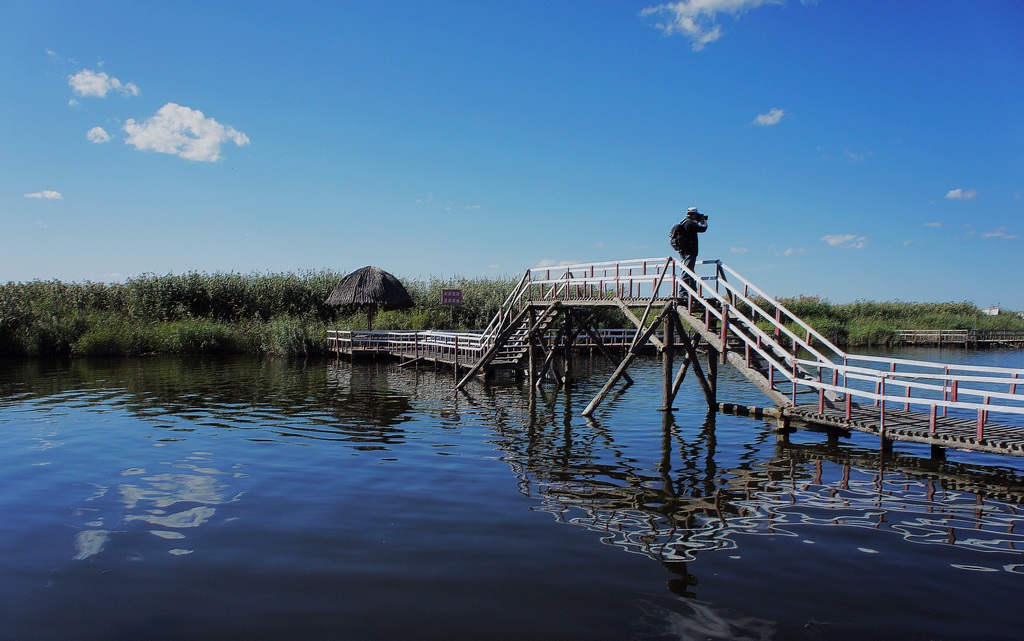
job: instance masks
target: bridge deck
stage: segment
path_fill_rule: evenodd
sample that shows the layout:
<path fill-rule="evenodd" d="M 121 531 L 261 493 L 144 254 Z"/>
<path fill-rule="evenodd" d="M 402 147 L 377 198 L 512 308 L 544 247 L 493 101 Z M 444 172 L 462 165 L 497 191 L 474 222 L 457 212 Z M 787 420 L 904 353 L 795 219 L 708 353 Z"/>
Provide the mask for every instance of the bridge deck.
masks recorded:
<path fill-rule="evenodd" d="M 845 353 L 780 303 L 718 260 L 698 260 L 698 273 L 669 257 L 571 265 L 553 269 L 529 269 L 486 329 L 480 332 L 328 332 L 332 350 L 350 355 L 385 354 L 409 362 L 433 362 L 467 371 L 456 387 L 460 389 L 476 374 L 510 367 L 535 374 L 532 355 L 540 354 L 539 379 L 562 359 L 562 370 L 571 367 L 572 348 L 594 346 L 608 354 L 607 347 L 622 347 L 625 353 L 610 380 L 583 412 L 589 417 L 621 377 L 641 348 L 653 346 L 662 351 L 665 374 L 665 407 L 669 407 L 691 361 L 711 406 L 718 405 L 714 381 L 706 381 L 695 361 L 698 344 L 707 350 L 709 379 L 716 375 L 718 361 L 729 363 L 766 394 L 781 416 L 819 425 L 876 434 L 885 441 L 904 441 L 1024 457 L 1024 369 L 951 364 Z M 617 306 L 635 326 L 616 335 L 598 334 L 584 308 Z M 673 384 L 673 357 L 681 343 L 687 354 Z M 799 396 L 816 395 L 817 403 L 800 404 Z M 573 380 L 564 370 L 556 378 L 560 383 Z M 670 350 L 663 340 L 674 335 Z"/>
<path fill-rule="evenodd" d="M 883 436 L 888 440 L 919 443 L 943 447 L 951 447 L 998 454 L 1024 456 L 1024 429 L 988 421 L 984 426 L 982 438 L 978 436 L 978 424 L 976 420 L 956 417 L 936 417 L 933 430 L 929 414 L 901 409 L 886 408 L 883 419 L 879 407 L 852 405 L 850 419 L 846 418 L 845 408 L 830 404 L 821 409 L 817 403 L 799 405 L 786 409 L 785 413 L 790 417 L 807 423 L 846 430 L 858 431 Z"/>

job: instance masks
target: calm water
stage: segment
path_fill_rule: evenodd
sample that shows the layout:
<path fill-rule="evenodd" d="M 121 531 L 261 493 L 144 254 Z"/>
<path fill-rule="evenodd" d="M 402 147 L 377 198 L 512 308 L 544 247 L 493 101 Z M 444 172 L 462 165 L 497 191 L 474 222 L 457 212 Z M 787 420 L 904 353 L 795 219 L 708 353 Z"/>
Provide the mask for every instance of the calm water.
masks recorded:
<path fill-rule="evenodd" d="M 707 412 L 695 380 L 686 381 L 674 414 L 660 414 L 660 363 L 645 360 L 631 370 L 637 384 L 609 398 L 590 422 L 579 415 L 611 371 L 598 361 L 572 394 L 550 392 L 532 397 L 515 385 L 472 386 L 457 394 L 450 373 L 323 361 L 299 362 L 244 359 L 147 358 L 127 360 L 0 364 L 0 640 L 402 639 L 656 640 L 665 639 L 1019 639 L 1024 629 L 1024 529 L 1022 461 L 952 452 L 944 465 L 920 459 L 923 450 L 900 446 L 883 462 L 872 438 L 859 435 L 830 444 L 825 434 L 801 433 L 779 446 L 767 422 Z M 723 368 L 719 400 L 763 405 L 755 390 Z M 1024 367 L 1021 352 L 943 352 L 941 357 Z"/>

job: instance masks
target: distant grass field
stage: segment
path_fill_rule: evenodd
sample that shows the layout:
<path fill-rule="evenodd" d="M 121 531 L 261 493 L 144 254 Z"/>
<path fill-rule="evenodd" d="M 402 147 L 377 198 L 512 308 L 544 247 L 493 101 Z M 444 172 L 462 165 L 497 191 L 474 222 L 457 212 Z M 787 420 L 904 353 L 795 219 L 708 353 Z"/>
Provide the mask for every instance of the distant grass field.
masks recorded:
<path fill-rule="evenodd" d="M 782 305 L 809 324 L 829 340 L 840 346 L 884 346 L 894 344 L 896 333 L 901 330 L 959 330 L 982 329 L 1024 330 L 1024 319 L 1015 313 L 1006 313 L 995 316 L 985 314 L 971 302 L 921 303 L 896 301 L 886 302 L 862 301 L 844 304 L 834 304 L 823 298 L 811 296 L 779 299 Z"/>
<path fill-rule="evenodd" d="M 328 271 L 313 271 L 297 274 L 188 273 L 180 275 L 148 275 L 113 284 L 86 282 L 37 281 L 0 285 L 0 354 L 11 356 L 75 356 L 162 353 L 178 354 L 253 353 L 287 356 L 318 354 L 325 350 L 327 329 L 366 329 L 366 313 L 342 311 L 323 304 L 329 293 L 345 274 Z M 416 303 L 412 310 L 379 312 L 374 327 L 393 329 L 464 328 L 484 327 L 516 284 L 510 278 L 405 280 L 405 285 Z M 454 309 L 440 304 L 440 291 L 446 288 L 462 288 L 465 304 Z"/>
<path fill-rule="evenodd" d="M 85 282 L 37 281 L 0 285 L 0 356 L 88 356 L 92 355 L 253 353 L 280 356 L 316 355 L 325 352 L 327 329 L 366 329 L 366 313 L 340 311 L 323 303 L 344 274 L 328 271 L 313 271 L 297 274 L 188 273 L 180 275 L 148 275 L 113 284 Z M 1024 329 L 1024 320 L 1016 315 L 987 316 L 971 303 L 859 302 L 835 305 L 820 297 L 801 297 L 779 301 L 835 343 L 854 346 L 891 344 L 898 329 Z M 403 281 L 416 305 L 410 310 L 380 312 L 373 327 L 387 329 L 485 328 L 516 283 L 512 278 L 453 278 Z M 454 308 L 441 304 L 441 289 L 463 289 L 463 305 Z M 603 311 L 597 321 L 601 327 L 627 326 L 618 311 Z"/>

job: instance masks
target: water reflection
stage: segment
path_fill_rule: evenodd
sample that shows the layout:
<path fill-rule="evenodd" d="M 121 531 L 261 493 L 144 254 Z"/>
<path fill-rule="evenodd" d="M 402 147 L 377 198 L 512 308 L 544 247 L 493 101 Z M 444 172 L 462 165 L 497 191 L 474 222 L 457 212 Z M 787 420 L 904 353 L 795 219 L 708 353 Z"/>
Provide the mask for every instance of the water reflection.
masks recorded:
<path fill-rule="evenodd" d="M 697 560 L 712 550 L 734 550 L 768 536 L 803 541 L 840 530 L 882 532 L 857 548 L 858 554 L 885 554 L 884 545 L 912 545 L 962 572 L 1024 573 L 1024 482 L 1016 472 L 861 449 L 850 443 L 777 444 L 765 423 L 705 412 L 701 403 L 675 414 L 654 412 L 659 400 L 644 397 L 643 367 L 634 372 L 641 385 L 606 401 L 603 421 L 581 419 L 579 413 L 595 392 L 588 388 L 532 391 L 519 386 L 473 386 L 470 394 L 455 393 L 452 377 L 379 364 L 358 365 L 324 361 L 305 363 L 243 359 L 151 359 L 77 361 L 57 367 L 31 361 L 0 369 L 0 405 L 46 407 L 49 420 L 76 407 L 98 413 L 124 409 L 156 434 L 155 443 L 195 449 L 159 458 L 134 443 L 114 480 L 68 466 L 64 474 L 83 474 L 93 482 L 84 498 L 75 499 L 73 530 L 61 530 L 66 542 L 74 532 L 72 558 L 86 562 L 116 548 L 111 542 L 141 536 L 156 544 L 162 555 L 188 555 L 203 548 L 204 534 L 233 517 L 250 487 L 234 453 L 210 452 L 224 435 L 245 443 L 265 441 L 321 445 L 317 448 L 281 448 L 321 457 L 316 463 L 299 456 L 285 468 L 290 488 L 327 513 L 307 484 L 294 478 L 309 470 L 331 473 L 339 452 L 403 451 L 444 430 L 461 427 L 460 434 L 439 444 L 451 451 L 473 451 L 484 466 L 497 457 L 513 471 L 499 483 L 514 482 L 533 510 L 592 533 L 606 545 L 656 560 L 666 571 L 664 601 L 643 604 L 651 638 L 770 638 L 774 623 L 723 611 L 701 599 L 713 577 L 699 575 Z M 423 475 L 440 477 L 431 460 L 419 469 L 405 470 L 404 485 L 382 475 L 369 477 L 386 488 L 366 487 L 367 504 L 374 503 L 375 491 L 402 493 L 418 487 Z M 62 449 L 67 433 L 40 425 L 37 448 Z M 452 518 L 486 519 L 487 489 L 482 486 L 480 502 Z M 276 515 L 273 491 L 266 489 L 262 514 Z M 391 519 L 384 506 L 367 521 Z M 459 484 L 444 476 L 437 492 Z M 267 475 L 278 472 L 270 463 L 260 471 Z M 146 547 L 125 545 L 126 555 Z M 503 545 L 498 538 L 478 545 Z M 319 528 L 318 515 L 306 526 Z"/>
<path fill-rule="evenodd" d="M 145 358 L 87 359 L 59 362 L 36 360 L 5 361 L 0 369 L 0 405 L 36 401 L 56 407 L 70 403 L 76 407 L 101 407 L 105 404 L 121 407 L 167 431 L 166 440 L 176 440 L 175 432 L 189 432 L 201 427 L 255 431 L 253 439 L 299 438 L 337 440 L 367 444 L 368 449 L 384 448 L 402 441 L 403 431 L 397 426 L 411 419 L 413 407 L 408 393 L 399 392 L 395 380 L 405 374 L 386 364 L 354 368 L 341 362 L 318 361 L 305 364 L 272 359 L 191 357 L 151 357 Z"/>
<path fill-rule="evenodd" d="M 733 641 L 766 641 L 775 637 L 778 629 L 777 623 L 754 617 L 738 615 L 730 616 L 710 604 L 694 599 L 688 599 L 671 603 L 671 609 L 650 601 L 639 602 L 643 615 L 640 626 L 642 637 L 650 639 L 676 639 L 682 641 L 697 641 L 725 639 Z"/>
<path fill-rule="evenodd" d="M 991 553 L 986 563 L 950 564 L 964 570 L 1024 573 L 1024 480 L 1014 471 L 880 452 L 832 442 L 809 444 L 776 443 L 767 426 L 748 420 L 754 440 L 720 457 L 715 427 L 720 416 L 709 412 L 701 425 L 681 427 L 669 412 L 661 420 L 660 459 L 654 464 L 642 460 L 627 425 L 608 426 L 576 418 L 572 392 L 556 398 L 541 392 L 524 417 L 527 429 L 515 430 L 516 417 L 495 410 L 504 458 L 516 475 L 520 491 L 538 502 L 533 509 L 551 514 L 559 522 L 598 532 L 603 543 L 657 560 L 674 576 L 666 583 L 671 592 L 689 598 L 697 596 L 698 579 L 688 566 L 706 551 L 739 549 L 745 537 L 785 537 L 812 543 L 815 530 L 863 528 L 887 533 L 908 543 Z M 503 395 L 493 392 L 484 402 L 501 405 Z M 876 555 L 879 550 L 864 546 L 857 552 Z M 718 461 L 733 458 L 727 466 Z"/>
<path fill-rule="evenodd" d="M 183 460 L 162 463 L 175 471 L 151 473 L 142 468 L 129 468 L 120 473 L 128 480 L 113 487 L 95 486 L 95 491 L 85 499 L 85 504 L 74 511 L 74 516 L 86 518 L 74 539 L 74 560 L 81 561 L 95 556 L 102 552 L 111 538 L 123 534 L 125 530 L 110 530 L 106 524 L 120 525 L 124 527 L 133 522 L 141 522 L 153 526 L 149 531 L 153 536 L 175 542 L 175 546 L 167 550 L 172 555 L 190 554 L 193 550 L 181 546 L 189 530 L 200 527 L 210 521 L 217 512 L 217 507 L 238 500 L 242 493 L 231 491 L 225 479 L 246 477 L 242 472 L 224 472 L 210 466 L 210 453 L 197 452 Z"/>

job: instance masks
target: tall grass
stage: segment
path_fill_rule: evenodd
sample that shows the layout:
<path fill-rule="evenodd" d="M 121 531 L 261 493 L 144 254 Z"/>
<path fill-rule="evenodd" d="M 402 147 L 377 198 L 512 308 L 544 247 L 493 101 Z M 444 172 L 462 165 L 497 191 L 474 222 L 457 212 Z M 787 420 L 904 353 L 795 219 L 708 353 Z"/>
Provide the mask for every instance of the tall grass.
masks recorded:
<path fill-rule="evenodd" d="M 314 354 L 325 335 L 325 325 L 338 317 L 338 310 L 324 304 L 324 299 L 344 274 L 326 271 L 297 274 L 221 274 L 146 275 L 116 284 L 37 281 L 0 285 L 0 354 L 36 356 L 47 355 L 96 355 L 154 353 L 237 353 Z"/>
<path fill-rule="evenodd" d="M 311 271 L 295 274 L 188 273 L 180 275 L 146 275 L 115 284 L 85 282 L 37 281 L 0 285 L 0 355 L 42 356 L 49 355 L 79 356 L 160 353 L 248 353 L 282 355 L 315 355 L 325 350 L 327 329 L 366 329 L 366 313 L 329 307 L 323 302 L 344 274 L 330 271 Z M 1024 329 L 1024 320 L 1013 314 L 986 316 L 971 303 L 922 303 L 858 301 L 850 304 L 834 304 L 823 298 L 803 296 L 780 301 L 834 343 L 842 345 L 883 345 L 893 343 L 895 332 L 902 329 Z M 509 277 L 477 278 L 434 278 L 403 281 L 415 302 L 411 310 L 380 312 L 373 326 L 388 329 L 481 329 L 488 324 L 517 282 Z M 599 327 L 623 327 L 629 325 L 617 308 L 600 308 L 590 320 Z M 463 305 L 452 307 L 441 304 L 442 289 L 462 289 Z"/>
<path fill-rule="evenodd" d="M 813 296 L 801 296 L 794 298 L 783 298 L 778 301 L 795 315 L 801 318 L 833 343 L 854 346 L 883 346 L 895 344 L 899 330 L 978 330 L 997 329 L 1024 330 L 1024 319 L 1013 313 L 989 316 L 971 302 L 918 303 L 897 301 L 886 302 L 860 301 L 844 304 L 834 304 L 824 298 Z"/>
<path fill-rule="evenodd" d="M 116 284 L 37 281 L 0 285 L 0 354 L 30 356 L 57 355 L 74 356 L 161 353 L 261 353 L 277 355 L 315 355 L 325 350 L 327 329 L 366 329 L 365 312 L 335 309 L 323 302 L 345 274 L 329 271 L 313 271 L 296 274 L 187 273 L 180 275 L 145 275 Z M 516 283 L 509 278 L 435 278 L 404 281 L 416 305 L 411 310 L 381 312 L 374 326 L 391 329 L 482 328 L 489 322 Z M 463 289 L 464 305 L 455 307 L 441 305 L 441 289 Z"/>

